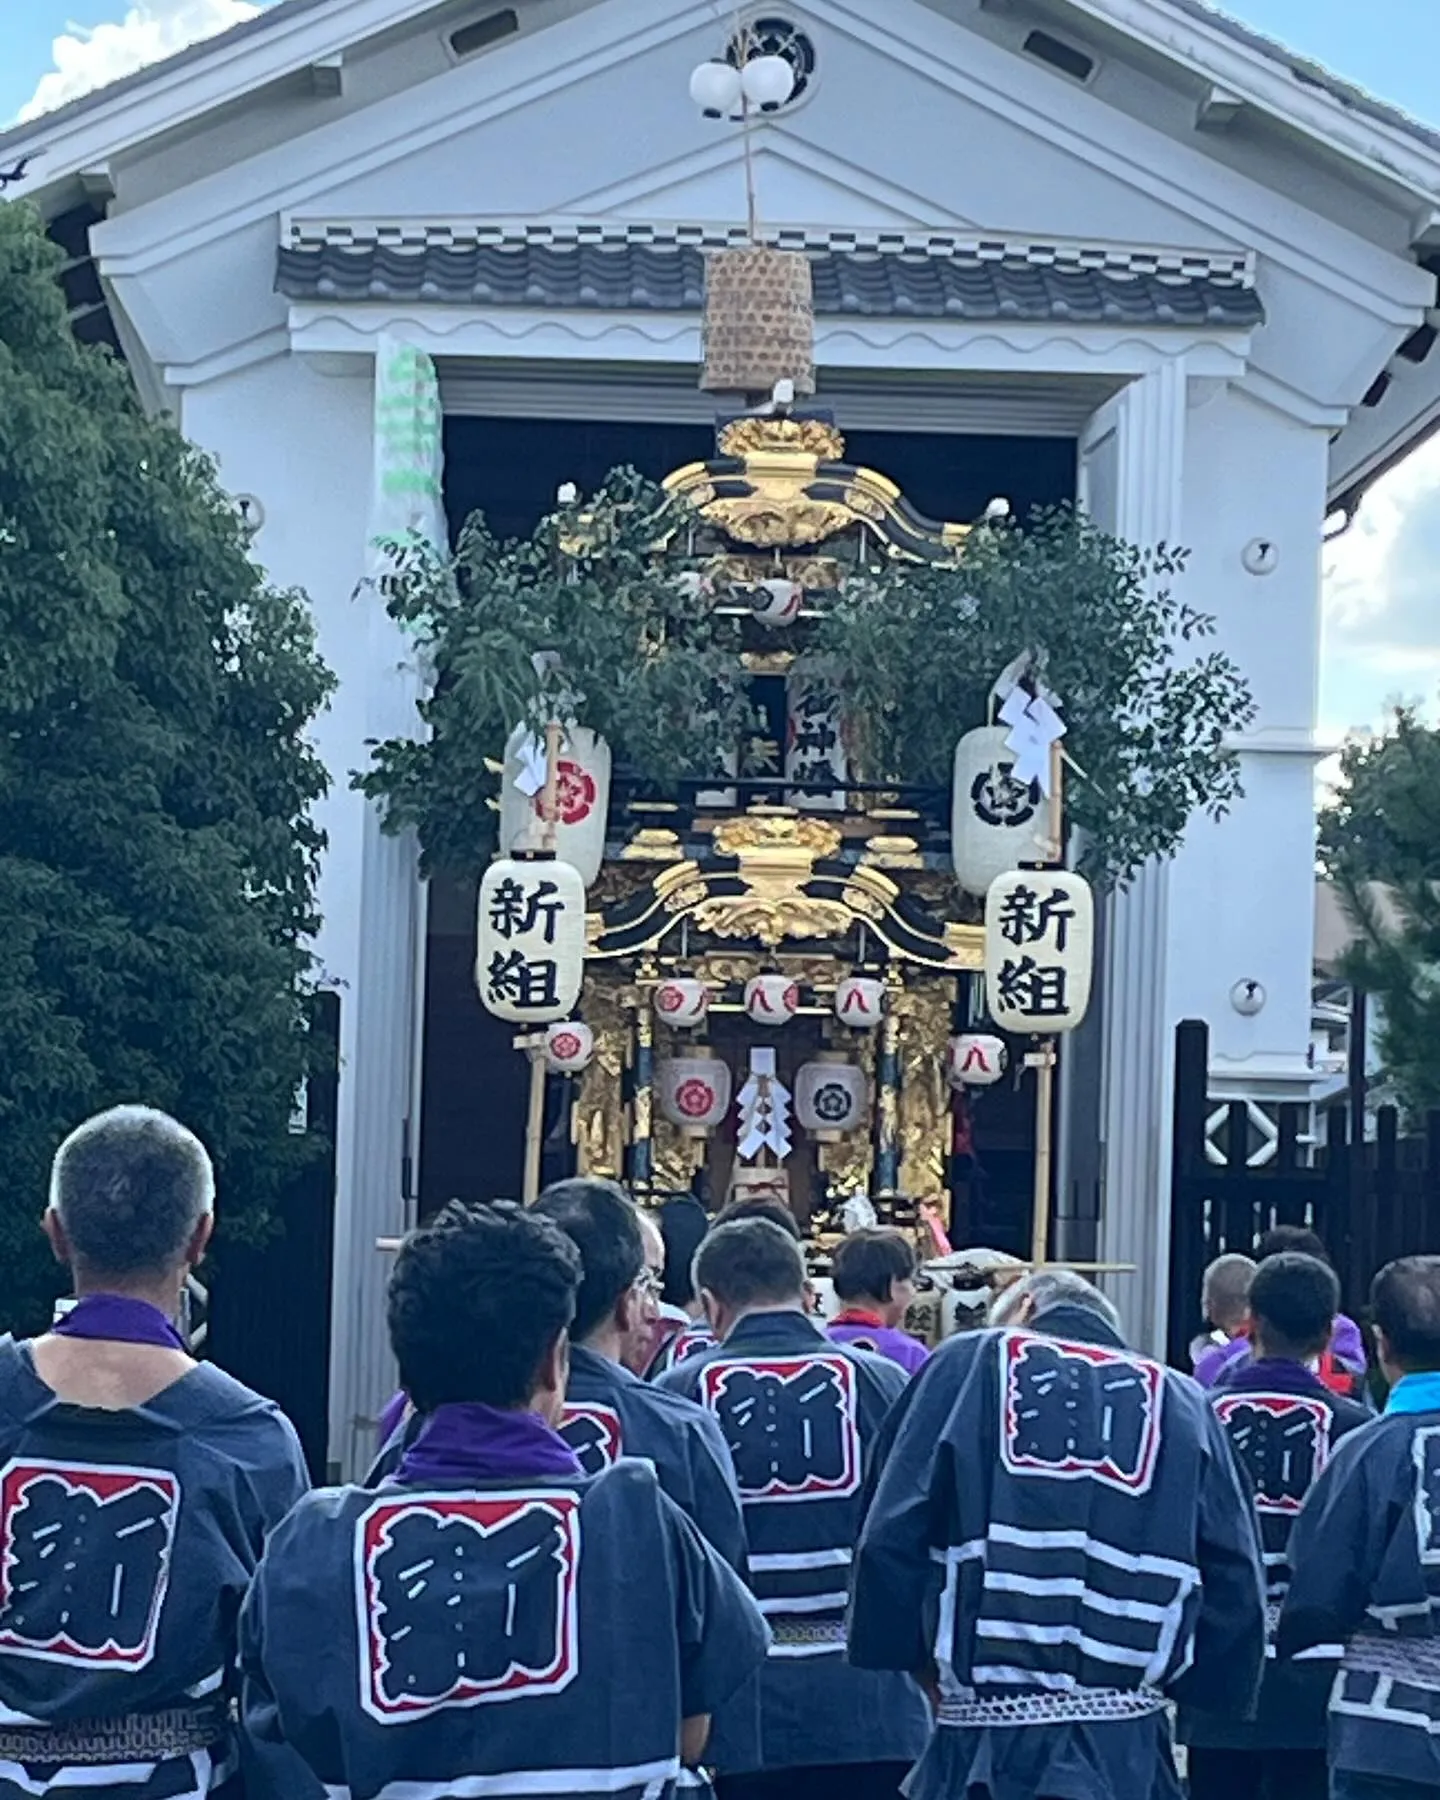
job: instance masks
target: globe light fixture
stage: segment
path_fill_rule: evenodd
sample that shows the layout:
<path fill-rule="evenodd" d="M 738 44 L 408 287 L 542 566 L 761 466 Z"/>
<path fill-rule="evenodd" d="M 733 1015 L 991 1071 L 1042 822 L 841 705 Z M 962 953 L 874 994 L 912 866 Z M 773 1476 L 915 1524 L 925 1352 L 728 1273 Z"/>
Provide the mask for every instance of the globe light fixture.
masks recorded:
<path fill-rule="evenodd" d="M 700 63 L 692 73 L 689 86 L 690 96 L 706 117 L 719 118 L 734 112 L 741 106 L 744 95 L 741 72 L 723 60 L 712 60 Z"/>
<path fill-rule="evenodd" d="M 776 110 L 790 98 L 794 85 L 794 71 L 785 57 L 771 54 L 753 57 L 746 61 L 740 71 L 740 82 L 745 101 L 763 111 Z"/>

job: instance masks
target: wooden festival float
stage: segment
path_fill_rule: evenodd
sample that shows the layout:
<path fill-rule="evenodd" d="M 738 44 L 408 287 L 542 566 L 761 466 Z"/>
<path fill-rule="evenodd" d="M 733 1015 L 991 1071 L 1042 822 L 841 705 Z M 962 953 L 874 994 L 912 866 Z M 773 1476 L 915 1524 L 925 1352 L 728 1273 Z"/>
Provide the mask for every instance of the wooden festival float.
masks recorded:
<path fill-rule="evenodd" d="M 1042 739 L 1042 774 L 1017 780 L 1012 727 L 996 722 L 960 739 L 954 793 L 877 787 L 853 770 L 845 705 L 810 648 L 816 622 L 845 584 L 882 565 L 962 558 L 970 526 L 923 519 L 884 475 L 845 462 L 842 435 L 830 418 L 775 409 L 722 422 L 714 459 L 677 469 L 665 482 L 689 523 L 655 555 L 676 560 L 678 580 L 704 581 L 717 613 L 741 621 L 741 665 L 765 733 L 758 762 L 739 744 L 725 766 L 658 796 L 637 772 L 611 771 L 608 748 L 585 729 L 552 727 L 547 751 L 517 730 L 502 767 L 501 852 L 481 886 L 477 984 L 487 1007 L 531 1028 L 515 1041 L 534 1058 L 527 1190 L 535 1191 L 546 1079 L 565 1080 L 576 1171 L 619 1178 L 644 1203 L 690 1191 L 714 1209 L 739 1196 L 775 1195 L 794 1209 L 820 1267 L 845 1227 L 870 1216 L 914 1232 L 924 1258 L 948 1248 L 957 1110 L 1014 1066 L 1038 1071 L 1035 1258 L 1046 1252 L 1053 1033 L 1079 1021 L 1089 984 L 1090 894 L 1081 879 L 1055 867 L 1060 832 L 1058 747 Z M 491 979 L 516 956 L 500 923 L 537 919 L 554 894 L 515 906 L 515 888 L 557 872 L 551 856 L 580 868 L 586 889 L 583 956 L 572 917 L 567 969 L 536 987 L 548 1009 L 521 1006 Z M 1005 1035 L 987 1018 L 985 895 L 993 878 L 1061 920 L 1048 971 L 1034 978 L 1043 930 L 1019 936 L 1030 986 L 1012 992 Z M 1047 1007 L 1045 982 L 1072 983 L 1068 1004 Z M 991 927 L 992 985 L 1007 936 Z M 1059 899 L 1032 891 L 1048 880 L 1064 883 Z M 1036 696 L 1017 684 L 1018 717 Z"/>

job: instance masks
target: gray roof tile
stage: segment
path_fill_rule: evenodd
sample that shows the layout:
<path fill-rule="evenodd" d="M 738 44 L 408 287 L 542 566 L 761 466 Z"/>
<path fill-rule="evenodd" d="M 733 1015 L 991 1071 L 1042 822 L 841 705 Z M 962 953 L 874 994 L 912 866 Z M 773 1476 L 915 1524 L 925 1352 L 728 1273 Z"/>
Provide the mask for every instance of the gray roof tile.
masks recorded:
<path fill-rule="evenodd" d="M 699 312 L 704 298 L 704 255 L 691 245 L 592 244 L 430 245 L 408 250 L 374 243 L 349 247 L 333 244 L 279 249 L 276 288 L 292 300 L 353 302 L 415 300 L 451 305 Z M 1001 260 L 903 253 L 830 251 L 812 256 L 816 314 L 823 316 L 1076 322 L 1090 324 L 1247 328 L 1263 322 L 1263 306 L 1253 287 L 1239 281 L 1039 264 L 1016 257 Z"/>

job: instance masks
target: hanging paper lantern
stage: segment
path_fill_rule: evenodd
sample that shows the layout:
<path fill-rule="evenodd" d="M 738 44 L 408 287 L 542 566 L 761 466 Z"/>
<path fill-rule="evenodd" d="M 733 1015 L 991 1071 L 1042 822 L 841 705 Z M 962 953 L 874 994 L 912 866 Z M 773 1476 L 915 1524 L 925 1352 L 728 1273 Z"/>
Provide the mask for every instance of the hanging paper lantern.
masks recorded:
<path fill-rule="evenodd" d="M 522 862 L 502 857 L 491 864 L 481 880 L 478 905 L 476 983 L 482 1003 L 493 1015 L 518 1024 L 542 1025 L 569 1017 L 580 996 L 586 940 L 585 886 L 577 869 L 562 861 Z"/>
<path fill-rule="evenodd" d="M 692 1056 L 659 1059 L 656 1072 L 656 1090 L 661 1111 L 665 1118 L 688 1135 L 703 1136 L 721 1123 L 728 1112 L 732 1090 L 730 1067 L 718 1057 Z"/>
<path fill-rule="evenodd" d="M 607 742 L 585 727 L 569 726 L 562 739 L 557 777 L 555 853 L 578 869 L 587 888 L 594 883 L 603 861 L 611 772 L 611 752 Z M 502 854 L 543 849 L 545 828 L 543 809 L 545 760 L 544 741 L 523 726 L 513 731 L 506 745 L 500 799 L 500 846 Z"/>
<path fill-rule="evenodd" d="M 993 1034 L 979 1033 L 963 1033 L 951 1038 L 948 1047 L 946 1073 L 951 1086 L 956 1088 L 992 1086 L 1002 1078 L 1008 1065 L 1008 1052 L 1004 1041 Z"/>
<path fill-rule="evenodd" d="M 707 1015 L 711 1000 L 711 992 L 706 983 L 693 977 L 671 977 L 661 982 L 654 991 L 653 1003 L 656 1015 L 666 1024 L 680 1028 L 690 1028 L 701 1024 Z"/>
<path fill-rule="evenodd" d="M 840 1023 L 859 1029 L 872 1029 L 878 1026 L 884 1011 L 885 989 L 882 981 L 871 977 L 852 976 L 842 979 L 837 986 L 834 999 L 834 1012 Z"/>
<path fill-rule="evenodd" d="M 546 1033 L 545 1056 L 547 1067 L 553 1072 L 572 1075 L 582 1072 L 592 1061 L 595 1048 L 594 1033 L 589 1025 L 580 1020 L 566 1020 L 549 1026 Z"/>
<path fill-rule="evenodd" d="M 987 1006 L 992 1018 L 1009 1032 L 1049 1034 L 1074 1030 L 1085 1017 L 1091 986 L 1094 943 L 1094 904 L 1090 886 L 1076 873 L 1064 869 L 1051 871 L 1018 870 L 998 876 L 987 893 L 985 911 L 985 969 Z"/>
<path fill-rule="evenodd" d="M 951 823 L 953 863 L 957 879 L 966 892 L 984 896 L 997 875 L 1019 868 L 1021 863 L 1045 860 L 1048 850 L 1048 811 L 1037 782 L 1023 783 L 1014 778 L 1015 753 L 1006 747 L 1008 727 L 1001 725 L 973 730 L 960 739 L 954 756 Z"/>
<path fill-rule="evenodd" d="M 869 1086 L 865 1073 L 855 1064 L 845 1061 L 816 1061 L 804 1063 L 797 1072 L 795 1080 L 795 1112 L 801 1125 L 823 1141 L 836 1138 L 859 1129 L 868 1114 Z"/>
<path fill-rule="evenodd" d="M 762 580 L 747 589 L 748 602 L 757 621 L 770 628 L 780 628 L 792 624 L 799 616 L 803 603 L 804 591 L 800 584 L 786 577 L 773 577 Z"/>
<path fill-rule="evenodd" d="M 744 1005 L 748 1016 L 757 1023 L 779 1026 L 793 1018 L 799 1006 L 799 992 L 797 984 L 784 975 L 774 974 L 763 974 L 752 978 L 747 982 L 744 992 Z"/>

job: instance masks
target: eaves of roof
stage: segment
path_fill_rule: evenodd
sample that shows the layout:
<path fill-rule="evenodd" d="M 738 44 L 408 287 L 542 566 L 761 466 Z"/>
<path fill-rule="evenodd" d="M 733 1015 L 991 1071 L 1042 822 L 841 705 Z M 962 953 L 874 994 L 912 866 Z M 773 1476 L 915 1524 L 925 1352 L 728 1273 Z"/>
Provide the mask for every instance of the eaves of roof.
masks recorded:
<path fill-rule="evenodd" d="M 174 78 L 177 73 L 232 55 L 249 41 L 277 37 L 301 15 L 332 5 L 333 0 L 279 0 L 257 16 L 39 117 L 0 133 L 0 157 L 30 150 L 45 137 L 58 135 L 87 114 L 98 114 Z M 1149 4 L 1216 33 L 1286 73 L 1299 89 L 1324 96 L 1347 115 L 1401 134 L 1418 149 L 1440 158 L 1440 131 L 1433 130 L 1208 4 L 1206 0 L 1149 0 Z M 306 64 L 304 56 L 287 61 L 279 58 L 270 66 L 257 62 L 226 99 L 231 101 Z M 421 0 L 395 0 L 393 7 L 371 6 L 367 36 L 431 9 Z M 1126 33 L 1125 7 L 1114 0 L 1066 0 L 1070 4 Z M 176 119 L 157 115 L 151 135 L 171 128 L 180 119 L 191 116 L 181 89 Z M 78 173 L 78 169 L 40 169 L 38 184 Z M 105 154 L 116 154 L 137 139 L 119 134 Z M 1169 46 L 1176 59 L 1183 61 L 1183 45 L 1175 41 Z M 1438 164 L 1433 189 L 1440 193 L 1440 168 Z"/>

